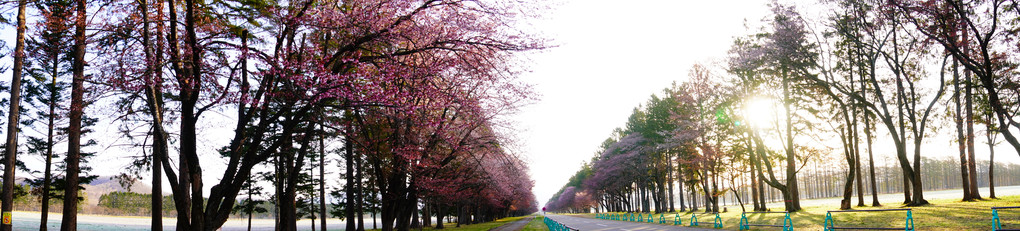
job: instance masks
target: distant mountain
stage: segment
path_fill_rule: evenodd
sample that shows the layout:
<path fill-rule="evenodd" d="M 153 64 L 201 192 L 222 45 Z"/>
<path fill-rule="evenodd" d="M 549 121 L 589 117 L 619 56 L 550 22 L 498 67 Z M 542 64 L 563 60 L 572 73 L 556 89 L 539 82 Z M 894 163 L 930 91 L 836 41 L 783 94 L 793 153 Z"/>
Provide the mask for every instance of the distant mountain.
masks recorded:
<path fill-rule="evenodd" d="M 122 187 L 113 176 L 101 176 L 89 184 L 84 186 L 86 195 L 87 195 L 86 202 L 89 205 L 98 205 L 101 196 L 112 192 L 128 192 L 127 188 Z M 130 192 L 143 193 L 151 193 L 151 187 L 143 182 L 136 180 L 135 181 L 130 188 Z"/>

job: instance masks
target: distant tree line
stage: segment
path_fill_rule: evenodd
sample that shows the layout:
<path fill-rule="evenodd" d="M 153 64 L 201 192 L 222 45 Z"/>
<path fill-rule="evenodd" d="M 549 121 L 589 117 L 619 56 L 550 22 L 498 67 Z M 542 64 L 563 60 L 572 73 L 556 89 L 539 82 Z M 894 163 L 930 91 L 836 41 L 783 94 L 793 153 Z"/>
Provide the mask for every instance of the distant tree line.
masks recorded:
<path fill-rule="evenodd" d="M 144 216 L 150 214 L 152 209 L 151 198 L 151 194 L 146 194 L 130 192 L 112 192 L 100 196 L 98 206 L 99 206 L 111 209 L 118 215 L 123 215 Z M 162 196 L 163 206 L 162 210 L 165 212 L 174 213 L 176 212 L 173 207 L 173 200 L 171 196 Z"/>

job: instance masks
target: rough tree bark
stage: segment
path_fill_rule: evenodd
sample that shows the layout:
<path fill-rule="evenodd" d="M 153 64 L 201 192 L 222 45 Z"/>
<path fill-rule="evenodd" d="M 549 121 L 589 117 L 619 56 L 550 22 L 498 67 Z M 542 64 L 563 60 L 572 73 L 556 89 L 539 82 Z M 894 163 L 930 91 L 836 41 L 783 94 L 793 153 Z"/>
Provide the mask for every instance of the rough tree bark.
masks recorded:
<path fill-rule="evenodd" d="M 325 128 L 320 125 L 320 129 L 323 129 L 320 131 L 319 144 L 319 177 L 319 210 L 320 224 L 321 230 L 328 230 L 326 224 L 327 213 L 326 212 L 325 187 L 325 183 L 324 178 L 325 170 L 324 172 L 326 161 L 325 162 L 326 155 L 324 142 L 325 136 Z"/>
<path fill-rule="evenodd" d="M 64 201 L 62 212 L 61 231 L 72 231 L 77 230 L 78 187 L 80 168 L 79 168 L 81 132 L 81 125 L 84 105 L 83 101 L 84 89 L 83 85 L 85 76 L 84 75 L 86 40 L 85 30 L 87 17 L 86 12 L 86 0 L 76 0 L 76 14 L 72 70 L 73 74 L 68 134 L 68 149 L 66 159 L 66 165 Z"/>
<path fill-rule="evenodd" d="M 57 91 L 57 79 L 60 69 L 60 58 L 61 51 L 53 49 L 50 54 L 52 61 L 50 68 L 50 74 L 52 78 L 49 86 L 47 86 L 49 95 L 47 122 L 47 139 L 43 186 L 40 221 L 44 221 L 48 220 L 48 215 L 51 197 L 52 170 L 53 148 L 55 146 L 54 133 L 56 128 L 55 123 L 57 101 L 59 101 L 59 95 Z M 49 229 L 46 222 L 40 222 L 39 231 L 45 231 Z"/>
<path fill-rule="evenodd" d="M 13 210 L 13 198 L 15 175 L 15 170 L 19 131 L 18 126 L 20 123 L 19 118 L 20 114 L 21 88 L 22 73 L 24 64 L 25 54 L 24 50 L 26 25 L 25 11 L 27 0 L 19 0 L 18 3 L 17 29 L 14 65 L 11 85 L 9 110 L 8 117 L 6 145 L 4 159 L 4 173 L 3 177 L 0 207 L 2 211 L 4 221 L 9 221 L 13 220 L 11 213 Z M 0 226 L 0 230 L 6 231 L 13 229 L 12 222 L 3 222 Z"/>
<path fill-rule="evenodd" d="M 954 120 L 957 132 L 957 143 L 960 160 L 961 181 L 963 193 L 963 201 L 971 201 L 974 199 L 971 193 L 970 186 L 970 181 L 968 167 L 968 158 L 966 154 L 966 138 L 964 134 L 963 121 L 962 112 L 963 112 L 960 100 L 961 96 L 961 91 L 960 87 L 961 83 L 959 77 L 957 61 L 954 60 L 953 70 L 954 80 L 954 95 L 953 102 L 955 106 L 955 111 Z"/>
<path fill-rule="evenodd" d="M 973 199 L 982 199 L 978 190 L 978 186 L 976 166 L 974 136 L 974 129 L 973 99 L 973 95 L 972 88 L 973 90 L 972 76 L 970 71 L 964 69 L 965 83 L 966 119 L 967 136 L 966 140 L 967 142 L 968 164 L 970 187 L 970 193 Z"/>

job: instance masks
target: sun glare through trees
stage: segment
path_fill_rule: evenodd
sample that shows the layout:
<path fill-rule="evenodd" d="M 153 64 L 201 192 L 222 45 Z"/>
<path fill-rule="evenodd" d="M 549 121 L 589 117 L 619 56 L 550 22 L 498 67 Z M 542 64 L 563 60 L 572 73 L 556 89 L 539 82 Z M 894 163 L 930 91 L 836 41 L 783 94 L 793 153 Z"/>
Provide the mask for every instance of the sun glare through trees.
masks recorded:
<path fill-rule="evenodd" d="M 760 97 L 758 98 L 752 98 L 744 109 L 743 114 L 748 116 L 744 117 L 746 121 L 741 121 L 741 123 L 757 128 L 764 128 L 771 127 L 772 123 L 777 123 L 777 119 L 782 110 L 774 100 L 769 98 Z M 738 126 L 743 124 L 737 124 Z"/>

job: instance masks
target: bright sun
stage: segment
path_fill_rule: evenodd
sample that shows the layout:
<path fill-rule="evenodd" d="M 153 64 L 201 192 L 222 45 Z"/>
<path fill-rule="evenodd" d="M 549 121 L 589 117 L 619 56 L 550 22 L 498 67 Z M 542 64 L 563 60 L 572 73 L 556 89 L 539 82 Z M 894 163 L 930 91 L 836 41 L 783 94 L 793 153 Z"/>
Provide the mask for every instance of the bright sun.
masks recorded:
<path fill-rule="evenodd" d="M 773 99 L 769 98 L 755 97 L 749 101 L 744 110 L 745 119 L 749 126 L 752 126 L 756 128 L 761 128 L 770 126 L 774 122 L 774 118 L 776 118 L 776 113 L 783 109 L 777 108 L 778 106 Z"/>

